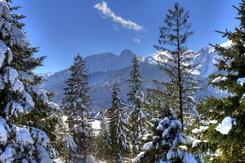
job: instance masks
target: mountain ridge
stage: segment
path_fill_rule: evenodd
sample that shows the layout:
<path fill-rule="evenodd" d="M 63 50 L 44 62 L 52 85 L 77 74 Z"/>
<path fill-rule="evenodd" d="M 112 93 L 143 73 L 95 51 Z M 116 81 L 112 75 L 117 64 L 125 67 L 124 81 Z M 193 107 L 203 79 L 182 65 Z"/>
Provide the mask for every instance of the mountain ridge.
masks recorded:
<path fill-rule="evenodd" d="M 86 65 L 88 70 L 90 89 L 90 94 L 92 98 L 92 108 L 96 110 L 104 109 L 110 107 L 111 89 L 113 84 L 116 82 L 120 85 L 121 91 L 122 99 L 127 102 L 127 97 L 128 85 L 127 81 L 129 77 L 129 73 L 131 69 L 132 64 L 131 62 L 134 56 L 139 56 L 128 49 L 123 49 L 119 55 L 110 52 L 92 55 L 85 58 Z M 217 54 L 211 47 L 207 47 L 200 50 L 195 58 L 195 63 L 201 64 L 200 70 L 201 89 L 199 93 L 199 98 L 209 95 L 221 96 L 222 94 L 215 89 L 208 86 L 208 76 L 213 73 L 217 71 L 216 67 L 214 65 Z M 152 56 L 141 57 L 140 62 L 141 72 L 144 82 L 144 89 L 155 87 L 153 80 L 167 80 L 167 75 L 162 71 L 157 63 L 158 61 L 156 56 L 152 55 Z M 55 93 L 56 95 L 54 101 L 60 104 L 62 100 L 63 96 L 63 89 L 65 86 L 65 82 L 69 76 L 69 70 L 65 69 L 54 74 L 46 78 L 46 81 L 43 85 L 44 88 Z"/>

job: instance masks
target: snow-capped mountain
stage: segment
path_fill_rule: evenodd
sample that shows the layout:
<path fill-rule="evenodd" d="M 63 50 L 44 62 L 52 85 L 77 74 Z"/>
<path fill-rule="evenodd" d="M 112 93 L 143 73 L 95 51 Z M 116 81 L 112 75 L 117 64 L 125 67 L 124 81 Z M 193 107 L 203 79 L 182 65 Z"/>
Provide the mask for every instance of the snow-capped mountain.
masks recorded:
<path fill-rule="evenodd" d="M 54 74 L 54 72 L 49 72 L 45 73 L 38 73 L 38 75 L 44 77 L 44 79 L 46 79 Z"/>
<path fill-rule="evenodd" d="M 110 107 L 112 86 L 115 82 L 119 83 L 121 89 L 121 93 L 123 100 L 127 101 L 128 82 L 127 81 L 129 77 L 129 73 L 131 69 L 131 63 L 132 59 L 135 54 L 131 50 L 125 49 L 118 55 L 111 53 L 105 53 L 93 55 L 86 57 L 85 60 L 89 74 L 90 88 L 90 94 L 92 98 L 92 105 L 94 109 L 102 109 Z M 216 61 L 217 54 L 212 47 L 211 47 L 201 49 L 195 59 L 195 62 L 201 64 L 200 71 L 201 89 L 198 96 L 202 97 L 208 95 L 218 95 L 222 94 L 217 90 L 208 86 L 208 76 L 213 73 L 217 71 L 216 67 L 214 65 Z M 141 57 L 141 71 L 144 81 L 144 88 L 151 88 L 155 86 L 152 80 L 167 80 L 167 75 L 163 71 L 159 69 L 157 62 L 159 58 L 159 54 L 151 56 L 145 57 Z M 44 88 L 50 91 L 53 91 L 57 95 L 53 98 L 57 103 L 61 103 L 63 95 L 63 90 L 65 86 L 65 81 L 69 78 L 69 73 L 68 69 L 61 71 L 56 73 L 48 77 L 43 85 Z"/>

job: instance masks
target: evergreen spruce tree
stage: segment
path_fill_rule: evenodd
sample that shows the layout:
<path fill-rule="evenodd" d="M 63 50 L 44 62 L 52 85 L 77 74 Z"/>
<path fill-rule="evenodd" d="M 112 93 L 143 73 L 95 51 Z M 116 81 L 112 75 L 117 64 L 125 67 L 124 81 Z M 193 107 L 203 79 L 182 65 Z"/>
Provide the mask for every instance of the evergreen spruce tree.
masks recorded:
<path fill-rule="evenodd" d="M 224 38 L 225 37 L 232 42 L 231 47 L 223 47 L 217 44 L 213 46 L 217 53 L 218 52 L 219 56 L 220 57 L 216 58 L 217 62 L 216 67 L 218 68 L 219 72 L 216 74 L 211 75 L 210 85 L 217 87 L 221 90 L 227 92 L 227 96 L 223 98 L 216 98 L 212 97 L 208 98 L 201 108 L 203 112 L 203 117 L 209 120 L 216 120 L 221 124 L 213 124 L 210 126 L 203 139 L 208 140 L 209 148 L 208 150 L 215 151 L 220 154 L 214 158 L 213 162 L 245 162 L 245 134 L 244 130 L 245 126 L 245 67 L 245 1 L 242 0 L 239 7 L 236 7 L 238 14 L 237 18 L 240 22 L 240 25 L 233 30 L 235 31 L 229 31 L 221 32 Z"/>
<path fill-rule="evenodd" d="M 40 162 L 51 163 L 53 158 L 55 157 L 55 152 L 51 145 L 51 142 L 47 134 L 48 132 L 52 136 L 51 132 L 56 127 L 54 115 L 52 117 L 52 112 L 59 109 L 58 105 L 49 101 L 49 94 L 44 90 L 40 89 L 38 85 L 42 82 L 42 78 L 34 73 L 33 72 L 34 69 L 41 65 L 45 57 L 34 58 L 34 53 L 37 52 L 37 48 L 31 48 L 23 30 L 24 25 L 20 20 L 25 16 L 12 13 L 19 7 L 12 7 L 9 1 L 2 0 L 0 3 L 0 72 L 0 162 Z"/>
<path fill-rule="evenodd" d="M 165 88 L 162 92 L 166 97 L 164 101 L 168 102 L 171 108 L 176 108 L 176 104 L 179 109 L 179 116 L 183 125 L 183 111 L 191 112 L 195 111 L 195 102 L 194 97 L 198 82 L 196 78 L 198 70 L 194 70 L 198 67 L 193 63 L 193 59 L 196 54 L 197 53 L 187 50 L 186 45 L 187 39 L 194 33 L 190 29 L 191 26 L 189 22 L 189 12 L 184 9 L 179 3 L 174 4 L 174 8 L 169 10 L 164 21 L 164 25 L 160 29 L 160 35 L 158 41 L 158 45 L 155 45 L 160 61 L 159 63 L 162 65 L 162 69 L 169 75 L 170 79 L 169 83 L 164 83 Z"/>
<path fill-rule="evenodd" d="M 117 163 L 121 163 L 124 162 L 124 157 L 127 156 L 129 148 L 128 137 L 128 126 L 127 126 L 125 113 L 126 113 L 125 107 L 122 103 L 120 96 L 120 91 L 119 86 L 120 85 L 116 84 L 113 86 L 112 101 L 112 105 L 110 109 L 108 111 L 108 116 L 109 124 L 108 122 L 109 130 L 109 136 L 110 144 L 111 154 L 113 158 L 111 161 L 113 161 Z"/>
<path fill-rule="evenodd" d="M 90 123 L 89 123 L 87 118 L 90 105 L 90 97 L 88 93 L 89 93 L 88 78 L 87 72 L 85 66 L 85 62 L 82 58 L 82 57 L 78 55 L 74 58 L 74 62 L 73 64 L 70 68 L 70 77 L 66 82 L 67 86 L 65 89 L 65 95 L 62 102 L 62 109 L 67 113 L 68 117 L 68 122 L 71 135 L 72 137 L 73 135 L 74 140 L 78 147 L 77 153 L 74 154 L 78 154 L 86 159 L 86 156 L 90 153 L 91 149 L 92 137 L 92 129 Z"/>
<path fill-rule="evenodd" d="M 142 138 L 147 132 L 147 125 L 146 116 L 144 113 L 145 110 L 144 95 L 142 83 L 142 78 L 140 74 L 140 68 L 138 58 L 135 56 L 133 59 L 133 65 L 132 69 L 130 73 L 129 86 L 130 91 L 128 94 L 130 105 L 130 114 L 129 121 L 130 125 L 131 153 L 133 157 L 135 156 L 142 145 Z"/>
<path fill-rule="evenodd" d="M 183 163 L 196 163 L 196 161 L 192 155 L 185 149 L 180 147 L 186 144 L 187 140 L 185 135 L 182 130 L 182 125 L 175 115 L 172 110 L 167 110 L 169 111 L 165 111 L 165 117 L 157 122 L 156 124 L 156 128 L 155 130 L 151 141 L 145 144 L 144 144 L 142 152 L 139 153 L 135 159 L 133 159 L 133 163 L 160 163 L 165 162 L 178 163 L 182 162 Z"/>

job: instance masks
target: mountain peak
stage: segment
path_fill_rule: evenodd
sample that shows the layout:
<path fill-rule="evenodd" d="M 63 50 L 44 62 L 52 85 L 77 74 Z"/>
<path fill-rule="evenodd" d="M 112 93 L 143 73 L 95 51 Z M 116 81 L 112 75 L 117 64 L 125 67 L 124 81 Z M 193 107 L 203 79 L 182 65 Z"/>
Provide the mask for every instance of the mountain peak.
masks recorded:
<path fill-rule="evenodd" d="M 117 57 L 116 56 L 114 53 L 110 52 L 102 52 L 104 53 L 99 53 L 87 56 L 85 59 L 85 60 L 88 59 L 92 58 L 94 59 L 97 58 L 95 59 L 104 58 L 106 57 L 107 58 L 113 57 Z"/>
<path fill-rule="evenodd" d="M 130 56 L 134 56 L 137 54 L 135 54 L 129 49 L 126 49 L 122 50 L 119 56 L 127 56 L 132 57 Z"/>

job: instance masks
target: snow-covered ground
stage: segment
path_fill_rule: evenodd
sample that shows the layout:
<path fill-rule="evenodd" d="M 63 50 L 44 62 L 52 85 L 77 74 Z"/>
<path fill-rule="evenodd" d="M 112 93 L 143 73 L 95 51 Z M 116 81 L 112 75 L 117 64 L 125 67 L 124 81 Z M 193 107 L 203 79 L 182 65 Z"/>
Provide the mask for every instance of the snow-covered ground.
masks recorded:
<path fill-rule="evenodd" d="M 94 131 L 95 136 L 97 136 L 99 133 L 101 128 L 100 123 L 101 125 L 101 121 L 99 120 L 93 120 L 89 123 L 91 123 L 93 131 Z"/>

